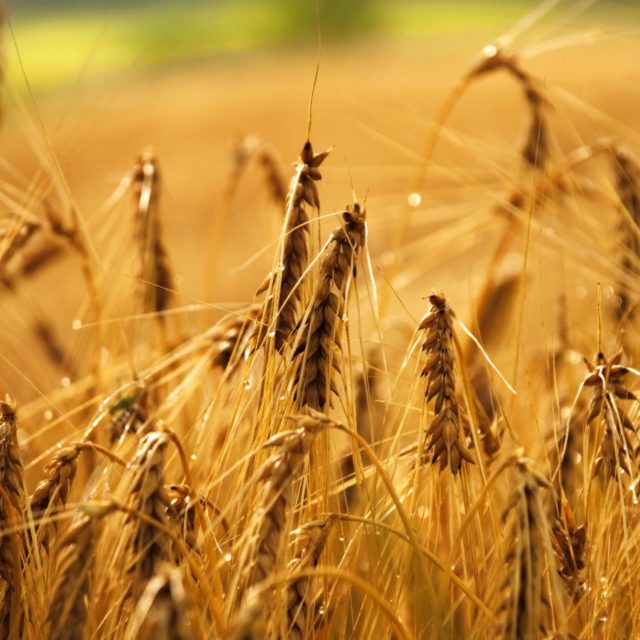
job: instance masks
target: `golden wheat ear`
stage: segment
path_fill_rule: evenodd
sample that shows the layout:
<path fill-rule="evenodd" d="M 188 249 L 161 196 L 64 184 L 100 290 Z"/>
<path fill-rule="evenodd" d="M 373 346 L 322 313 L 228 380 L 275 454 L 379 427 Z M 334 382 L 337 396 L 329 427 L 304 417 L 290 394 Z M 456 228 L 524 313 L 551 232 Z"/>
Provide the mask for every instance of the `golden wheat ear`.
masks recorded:
<path fill-rule="evenodd" d="M 167 564 L 160 567 L 157 574 L 148 582 L 131 617 L 131 621 L 124 637 L 131 640 L 153 640 L 161 638 L 176 640 L 188 640 L 196 637 L 190 623 L 190 612 L 192 608 L 192 602 L 186 591 L 180 570 Z"/>
<path fill-rule="evenodd" d="M 47 615 L 51 640 L 75 640 L 84 636 L 84 631 L 88 616 L 88 602 L 90 595 L 91 579 L 94 569 L 96 542 L 101 530 L 99 520 L 113 512 L 114 508 L 107 505 L 80 513 L 57 543 L 55 577 Z"/>
<path fill-rule="evenodd" d="M 44 468 L 45 477 L 39 482 L 29 500 L 29 507 L 34 520 L 34 529 L 38 543 L 47 551 L 51 541 L 55 537 L 57 529 L 56 513 L 65 509 L 77 471 L 77 460 L 82 451 L 97 451 L 111 460 L 123 465 L 123 461 L 109 450 L 90 442 L 73 443 L 56 451 Z"/>
<path fill-rule="evenodd" d="M 507 551 L 504 558 L 504 580 L 500 585 L 501 601 L 497 612 L 502 620 L 500 624 L 500 638 L 518 640 L 530 638 L 545 637 L 549 630 L 563 631 L 563 622 L 558 610 L 558 602 L 555 596 L 554 583 L 557 577 L 554 554 L 549 553 L 549 528 L 541 495 L 541 491 L 550 487 L 549 481 L 531 467 L 530 461 L 522 458 L 516 461 L 514 468 L 516 482 L 507 507 L 504 512 L 502 518 L 509 528 Z"/>
<path fill-rule="evenodd" d="M 318 284 L 313 296 L 312 306 L 296 337 L 296 347 L 293 354 L 295 373 L 294 381 L 295 395 L 299 408 L 306 407 L 321 411 L 326 410 L 331 394 L 338 392 L 334 380 L 334 373 L 340 373 L 340 354 L 342 350 L 341 340 L 348 301 L 349 283 L 355 272 L 357 258 L 366 240 L 366 211 L 357 203 L 342 213 L 343 225 L 333 232 L 321 258 Z"/>
<path fill-rule="evenodd" d="M 224 191 L 225 201 L 230 201 L 235 193 L 241 177 L 253 159 L 262 171 L 269 196 L 273 203 L 277 206 L 284 208 L 286 204 L 287 185 L 282 175 L 281 164 L 273 147 L 266 142 L 253 135 L 239 140 L 234 146 L 232 156 L 232 166 Z"/>
<path fill-rule="evenodd" d="M 264 332 L 261 328 L 263 305 L 254 303 L 238 314 L 222 319 L 213 329 L 211 338 L 213 343 L 212 367 L 232 371 L 256 349 L 264 337 Z"/>
<path fill-rule="evenodd" d="M 309 415 L 301 414 L 292 418 L 295 428 L 273 436 L 264 446 L 275 448 L 275 452 L 267 459 L 260 470 L 259 480 L 263 483 L 256 511 L 242 539 L 241 558 L 234 583 L 240 585 L 242 593 L 270 577 L 277 567 L 280 559 L 287 525 L 287 512 L 292 496 L 295 482 L 299 477 L 308 453 L 318 433 L 334 423 L 323 415 L 316 412 Z"/>
<path fill-rule="evenodd" d="M 629 400 L 637 402 L 636 395 L 627 387 L 627 378 L 633 370 L 620 364 L 622 352 L 609 359 L 601 353 L 597 354 L 595 365 L 586 361 L 589 373 L 583 382 L 583 387 L 594 388 L 587 415 L 587 429 L 593 422 L 599 427 L 598 431 L 601 435 L 597 448 L 593 475 L 599 478 L 603 487 L 611 480 L 624 480 L 637 475 L 630 470 L 638 468 L 638 452 L 632 441 L 630 434 L 636 435 L 636 428 L 621 402 Z"/>
<path fill-rule="evenodd" d="M 637 233 L 637 229 L 640 222 L 640 159 L 629 150 L 618 145 L 613 145 L 611 152 L 611 161 L 615 178 L 615 187 L 619 200 L 627 215 L 622 217 L 619 226 L 623 244 L 625 251 L 621 252 L 620 265 L 622 272 L 626 277 L 618 285 L 618 295 L 620 303 L 615 310 L 619 320 L 623 320 L 631 315 L 637 302 L 633 298 L 626 280 L 629 276 L 636 277 L 640 271 L 639 265 L 640 257 L 640 240 Z"/>
<path fill-rule="evenodd" d="M 308 207 L 319 211 L 320 201 L 317 183 L 322 177 L 319 168 L 329 152 L 314 153 L 311 143 L 307 141 L 303 147 L 296 167 L 296 171 L 289 188 L 283 233 L 284 234 L 280 268 L 275 278 L 277 282 L 271 284 L 275 307 L 265 317 L 275 314 L 275 345 L 277 350 L 281 352 L 299 321 L 298 314 L 303 303 L 304 293 L 300 280 L 308 265 L 309 249 L 309 218 Z"/>
<path fill-rule="evenodd" d="M 142 438 L 134 459 L 131 464 L 132 480 L 130 487 L 130 503 L 133 509 L 146 515 L 149 519 L 127 518 L 129 526 L 129 566 L 125 569 L 145 581 L 149 580 L 160 565 L 171 557 L 170 545 L 163 532 L 159 530 L 160 526 L 166 526 L 168 520 L 166 508 L 170 501 L 165 488 L 164 475 L 165 452 L 169 441 L 167 434 L 159 432 L 151 432 Z"/>
<path fill-rule="evenodd" d="M 313 589 L 314 584 L 312 577 L 302 577 L 290 582 L 287 589 L 287 633 L 289 638 L 307 638 L 320 628 L 320 618 L 318 614 L 321 604 L 321 594 Z M 331 515 L 325 518 L 305 523 L 292 533 L 296 534 L 297 538 L 295 542 L 297 549 L 294 557 L 289 564 L 288 570 L 295 571 L 317 566 L 321 555 L 327 543 L 333 525 L 337 519 L 337 515 Z"/>
<path fill-rule="evenodd" d="M 587 590 L 587 584 L 584 576 L 587 533 L 585 524 L 577 525 L 574 513 L 563 495 L 561 501 L 560 510 L 552 530 L 553 535 L 552 542 L 558 561 L 558 571 L 570 597 L 577 603 Z"/>
<path fill-rule="evenodd" d="M 21 561 L 22 549 L 18 530 L 24 525 L 23 518 L 25 500 L 24 491 L 24 474 L 17 437 L 17 421 L 16 404 L 8 393 L 4 401 L 0 401 L 0 533 L 0 570 L 0 631 L 7 637 L 16 637 L 22 617 L 22 609 L 20 603 L 22 599 L 22 588 Z M 13 530 L 10 534 L 3 533 Z"/>
<path fill-rule="evenodd" d="M 457 399 L 454 366 L 453 324 L 454 314 L 445 298 L 434 293 L 429 298 L 432 307 L 420 322 L 419 329 L 424 333 L 423 350 L 427 356 L 420 376 L 426 377 L 425 394 L 426 403 L 433 403 L 434 416 L 427 431 L 423 455 L 431 455 L 434 463 L 439 461 L 441 470 L 448 467 L 454 476 L 459 472 L 464 462 L 475 464 L 473 456 L 464 444 L 461 417 L 461 410 Z"/>
<path fill-rule="evenodd" d="M 152 152 L 146 151 L 137 160 L 133 170 L 132 185 L 135 210 L 135 235 L 138 246 L 138 273 L 142 288 L 142 305 L 144 313 L 156 312 L 159 323 L 165 322 L 163 312 L 170 306 L 174 280 L 163 237 L 160 215 L 160 174 L 157 161 Z"/>

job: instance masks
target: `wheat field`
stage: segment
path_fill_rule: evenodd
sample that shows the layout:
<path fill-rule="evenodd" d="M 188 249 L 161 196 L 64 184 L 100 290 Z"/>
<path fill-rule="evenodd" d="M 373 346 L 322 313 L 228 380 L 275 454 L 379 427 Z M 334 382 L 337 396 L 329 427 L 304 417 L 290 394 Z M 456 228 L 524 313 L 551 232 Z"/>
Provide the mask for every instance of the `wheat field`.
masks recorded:
<path fill-rule="evenodd" d="M 640 170 L 638 40 L 633 24 L 607 29 L 574 22 L 588 3 L 547 2 L 480 46 L 370 43 L 279 52 L 247 60 L 126 79 L 116 99 L 99 86 L 40 95 L 6 81 L 0 218 L 0 637 L 33 639 L 479 638 L 640 638 L 640 433 L 639 380 Z"/>

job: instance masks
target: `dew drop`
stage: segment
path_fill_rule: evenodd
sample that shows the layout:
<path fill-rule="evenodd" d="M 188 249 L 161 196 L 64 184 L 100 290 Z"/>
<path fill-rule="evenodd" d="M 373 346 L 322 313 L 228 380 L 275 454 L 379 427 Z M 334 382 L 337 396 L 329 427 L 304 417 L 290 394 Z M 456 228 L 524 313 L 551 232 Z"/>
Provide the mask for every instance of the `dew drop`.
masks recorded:
<path fill-rule="evenodd" d="M 190 457 L 190 458 L 192 461 L 196 461 L 197 460 L 197 456 L 196 454 L 192 454 Z"/>
<path fill-rule="evenodd" d="M 227 562 L 231 562 L 232 558 L 232 554 L 230 553 L 226 553 L 224 557 L 224 560 Z"/>
<path fill-rule="evenodd" d="M 249 389 L 251 388 L 251 382 L 250 380 L 246 380 L 244 383 L 244 388 L 248 390 Z"/>
<path fill-rule="evenodd" d="M 491 58 L 497 55 L 498 51 L 497 47 L 494 44 L 490 44 L 484 47 L 482 52 L 485 57 L 490 58 Z"/>
<path fill-rule="evenodd" d="M 420 194 L 416 192 L 413 192 L 409 194 L 407 199 L 409 206 L 414 207 L 414 208 L 420 206 L 422 199 Z"/>
<path fill-rule="evenodd" d="M 71 382 L 69 377 L 66 376 L 61 379 L 61 385 L 66 388 L 70 386 Z"/>
<path fill-rule="evenodd" d="M 78 330 L 82 328 L 82 322 L 78 319 L 74 319 L 72 323 L 72 329 L 74 330 Z"/>
<path fill-rule="evenodd" d="M 53 413 L 51 410 L 48 410 L 44 411 L 44 416 L 45 420 L 51 420 L 53 417 Z"/>
<path fill-rule="evenodd" d="M 417 511 L 418 515 L 421 519 L 427 518 L 428 517 L 430 512 L 429 508 L 423 505 L 419 507 L 418 507 Z"/>
<path fill-rule="evenodd" d="M 570 363 L 573 364 L 578 364 L 582 362 L 582 356 L 579 352 L 571 350 L 568 354 L 568 358 Z"/>

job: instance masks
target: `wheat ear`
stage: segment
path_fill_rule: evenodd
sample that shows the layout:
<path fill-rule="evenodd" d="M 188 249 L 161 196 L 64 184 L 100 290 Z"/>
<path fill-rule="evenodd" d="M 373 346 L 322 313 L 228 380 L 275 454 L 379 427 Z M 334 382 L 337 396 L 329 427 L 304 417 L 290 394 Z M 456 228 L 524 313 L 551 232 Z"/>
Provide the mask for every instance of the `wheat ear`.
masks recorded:
<path fill-rule="evenodd" d="M 85 628 L 88 612 L 88 600 L 90 592 L 90 581 L 94 558 L 95 545 L 99 532 L 98 520 L 113 511 L 113 506 L 107 505 L 82 514 L 76 518 L 59 541 L 57 546 L 55 578 L 47 616 L 50 640 L 82 640 L 85 636 Z"/>
<path fill-rule="evenodd" d="M 148 419 L 149 415 L 149 395 L 146 388 L 141 387 L 132 391 L 132 393 L 121 398 L 112 405 L 108 410 L 111 417 L 106 428 L 109 435 L 109 439 L 111 443 L 119 440 L 129 433 L 135 434 Z"/>
<path fill-rule="evenodd" d="M 300 407 L 307 406 L 316 410 L 325 410 L 330 394 L 338 391 L 332 381 L 333 371 L 340 372 L 339 354 L 341 347 L 341 337 L 347 303 L 348 284 L 355 271 L 357 257 L 366 240 L 366 212 L 356 203 L 342 214 L 344 225 L 333 232 L 322 258 L 318 285 L 313 298 L 312 307 L 300 331 L 294 356 L 297 361 L 295 381 L 296 397 Z"/>
<path fill-rule="evenodd" d="M 425 336 L 422 349 L 426 354 L 426 360 L 421 373 L 426 379 L 425 397 L 427 403 L 434 399 L 433 409 L 434 415 L 426 434 L 427 440 L 424 453 L 432 452 L 432 462 L 439 461 L 441 470 L 448 466 L 452 474 L 457 474 L 464 461 L 474 463 L 473 457 L 462 441 L 461 414 L 456 395 L 456 383 L 454 370 L 453 326 L 454 314 L 444 297 L 434 294 L 429 297 L 431 308 L 419 324 L 419 330 L 423 331 Z"/>
<path fill-rule="evenodd" d="M 276 293 L 276 308 L 270 312 L 276 313 L 275 326 L 275 347 L 281 352 L 298 323 L 298 315 L 303 299 L 303 288 L 300 284 L 300 280 L 307 267 L 309 251 L 309 218 L 307 207 L 318 210 L 320 205 L 318 189 L 316 183 L 322 178 L 319 168 L 329 152 L 314 153 L 311 143 L 307 141 L 302 149 L 290 187 L 287 199 L 287 213 L 284 225 L 284 236 L 281 263 L 281 273 L 274 279 L 280 283 L 273 285 Z"/>
<path fill-rule="evenodd" d="M 528 461 L 521 458 L 516 464 L 517 483 L 508 506 L 503 515 L 503 521 L 510 521 L 508 539 L 510 543 L 504 560 L 507 571 L 507 575 L 500 587 L 503 598 L 497 613 L 505 615 L 501 628 L 500 637 L 506 640 L 526 640 L 546 636 L 547 625 L 545 621 L 547 607 L 551 604 L 545 581 L 545 528 L 547 524 L 539 490 L 550 486 L 545 478 L 530 468 Z"/>
<path fill-rule="evenodd" d="M 259 478 L 263 483 L 255 513 L 242 540 L 238 581 L 241 585 L 241 592 L 261 582 L 273 573 L 280 557 L 283 539 L 286 531 L 287 511 L 293 491 L 294 484 L 301 472 L 304 461 L 318 433 L 329 424 L 334 424 L 325 416 L 314 411 L 312 415 L 300 415 L 295 418 L 296 429 L 279 433 L 270 439 L 264 446 L 275 448 L 275 452 L 267 459 L 261 468 Z"/>
<path fill-rule="evenodd" d="M 125 634 L 125 640 L 190 640 L 195 637 L 189 622 L 189 612 L 191 608 L 191 602 L 186 592 L 181 573 L 177 568 L 165 564 L 161 566 L 158 572 L 147 584 L 132 615 L 130 625 Z"/>
<path fill-rule="evenodd" d="M 24 481 L 23 468 L 17 438 L 17 417 L 15 402 L 7 395 L 5 400 L 0 402 L 0 631 L 5 635 L 2 637 L 15 636 L 19 625 L 19 605 L 21 594 L 21 568 L 20 564 L 21 548 L 18 533 L 6 534 L 4 530 L 15 528 L 20 522 L 24 507 Z"/>
<path fill-rule="evenodd" d="M 133 477 L 129 490 L 131 494 L 131 507 L 145 514 L 165 527 L 168 521 L 166 510 L 170 502 L 163 480 L 164 454 L 170 438 L 164 433 L 152 432 L 143 437 L 131 465 Z M 127 568 L 130 572 L 135 571 L 143 581 L 149 580 L 154 574 L 161 563 L 170 557 L 170 546 L 163 533 L 151 523 L 139 518 L 134 519 L 127 517 L 132 529 L 129 540 L 132 557 Z"/>
<path fill-rule="evenodd" d="M 574 514 L 565 498 L 561 500 L 560 511 L 552 530 L 553 535 L 552 539 L 553 547 L 558 559 L 558 572 L 563 581 L 570 596 L 576 602 L 583 596 L 587 589 L 587 584 L 582 572 L 585 568 L 586 525 L 577 525 Z"/>
<path fill-rule="evenodd" d="M 247 357 L 252 350 L 252 344 L 254 333 L 261 320 L 263 305 L 259 304 L 253 304 L 246 308 L 242 313 L 222 319 L 213 329 L 211 338 L 214 348 L 211 361 L 214 368 L 227 369 L 231 371 Z"/>
<path fill-rule="evenodd" d="M 160 178 L 156 158 L 148 152 L 139 157 L 134 167 L 132 183 L 136 210 L 135 218 L 136 236 L 139 247 L 139 276 L 144 287 L 143 308 L 145 312 L 162 312 L 169 307 L 173 282 L 173 277 L 166 249 L 163 241 L 161 223 L 159 214 Z M 158 313 L 157 317 L 160 323 L 164 321 L 164 314 Z"/>
<path fill-rule="evenodd" d="M 55 520 L 51 521 L 47 518 L 54 509 L 63 509 L 67 502 L 77 470 L 77 459 L 82 451 L 96 451 L 121 464 L 125 464 L 115 454 L 91 442 L 76 442 L 56 451 L 45 467 L 45 478 L 38 483 L 29 501 L 31 511 L 37 524 L 35 528 L 38 540 L 46 550 L 51 538 L 58 528 Z"/>
<path fill-rule="evenodd" d="M 318 599 L 317 594 L 312 592 L 312 577 L 303 577 L 290 582 L 287 591 L 287 637 L 293 640 L 301 640 L 308 637 L 314 631 L 317 624 L 317 611 Z M 289 569 L 293 571 L 317 566 L 320 556 L 326 545 L 331 528 L 337 517 L 329 517 L 324 519 L 306 523 L 299 528 L 297 541 L 298 549 L 294 558 L 289 564 Z"/>
<path fill-rule="evenodd" d="M 620 364 L 623 352 L 619 352 L 609 360 L 601 353 L 597 354 L 595 365 L 584 360 L 590 372 L 583 382 L 584 387 L 593 387 L 593 395 L 590 403 L 587 421 L 588 425 L 597 420 L 603 430 L 599 444 L 593 473 L 600 478 L 603 485 L 612 479 L 618 479 L 622 470 L 627 476 L 636 477 L 630 467 L 637 468 L 637 453 L 627 432 L 636 434 L 636 430 L 630 418 L 620 404 L 621 400 L 637 400 L 635 395 L 625 386 L 625 378 L 629 373 L 629 369 Z"/>

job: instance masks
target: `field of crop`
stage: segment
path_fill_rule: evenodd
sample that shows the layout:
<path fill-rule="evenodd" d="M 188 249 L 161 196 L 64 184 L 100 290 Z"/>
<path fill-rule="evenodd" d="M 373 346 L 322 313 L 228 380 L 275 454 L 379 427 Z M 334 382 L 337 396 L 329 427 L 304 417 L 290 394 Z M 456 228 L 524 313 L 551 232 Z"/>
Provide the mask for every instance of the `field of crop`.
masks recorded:
<path fill-rule="evenodd" d="M 400 2 L 378 19 L 384 30 L 363 19 L 362 38 L 327 39 L 319 59 L 311 23 L 305 47 L 282 12 L 270 13 L 265 3 L 220 3 L 230 13 L 206 45 L 206 25 L 223 14 L 194 1 L 190 16 L 162 3 L 148 15 L 147 43 L 132 38 L 136 22 L 115 11 L 103 49 L 94 39 L 97 15 L 18 16 L 5 40 L 8 53 L 0 144 L 0 637 L 37 639 L 488 638 L 640 638 L 640 346 L 640 113 L 638 12 L 629 6 L 609 15 L 610 3 L 566 2 L 532 5 L 489 3 L 474 25 L 469 2 L 438 11 L 435 4 Z M 57 38 L 70 45 L 60 58 L 49 45 Z M 247 25 L 240 35 L 222 24 Z"/>

